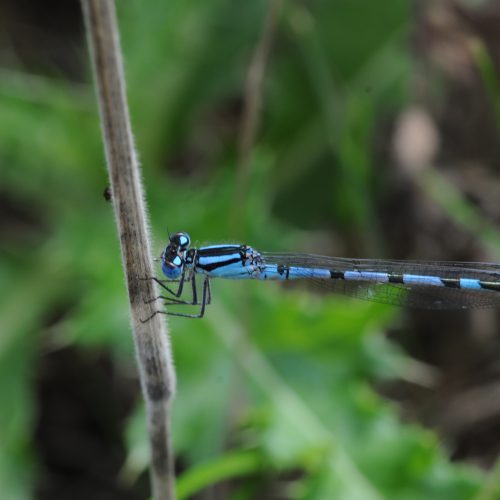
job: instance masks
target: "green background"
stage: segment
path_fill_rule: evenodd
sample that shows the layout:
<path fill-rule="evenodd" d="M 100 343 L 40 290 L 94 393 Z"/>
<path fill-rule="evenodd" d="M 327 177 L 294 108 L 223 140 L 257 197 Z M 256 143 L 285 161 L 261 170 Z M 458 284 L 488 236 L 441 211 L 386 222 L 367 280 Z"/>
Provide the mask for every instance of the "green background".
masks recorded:
<path fill-rule="evenodd" d="M 351 257 L 492 260 L 499 254 L 495 193 L 498 189 L 498 71 L 481 7 L 466 12 L 422 2 L 357 0 L 286 2 L 279 16 L 263 85 L 260 124 L 242 197 L 236 197 L 244 88 L 248 66 L 261 33 L 268 2 L 235 2 L 228 0 L 119 1 L 119 17 L 133 129 L 142 166 L 155 255 L 165 246 L 168 231 L 188 231 L 194 244 L 244 242 L 262 250 L 311 252 Z M 213 303 L 202 320 L 169 319 L 178 385 L 172 412 L 179 498 L 284 499 L 500 499 L 494 465 L 500 433 L 497 413 L 465 425 L 452 409 L 472 389 L 486 388 L 497 380 L 485 360 L 494 365 L 496 314 L 487 312 L 476 321 L 467 314 L 413 313 L 374 303 L 358 302 L 297 286 L 283 287 L 276 283 L 213 282 Z M 24 21 L 14 7 L 5 9 L 0 82 L 0 440 L 0 488 L 2 499 L 48 498 L 145 498 L 148 494 L 146 424 L 136 375 L 127 301 L 112 206 L 102 198 L 107 179 L 97 111 L 79 9 L 75 6 L 30 7 L 37 14 Z M 425 110 L 439 137 L 436 154 L 426 163 L 407 170 L 394 158 L 393 143 L 403 115 L 416 107 Z M 481 337 L 478 325 L 487 325 L 490 335 Z"/>

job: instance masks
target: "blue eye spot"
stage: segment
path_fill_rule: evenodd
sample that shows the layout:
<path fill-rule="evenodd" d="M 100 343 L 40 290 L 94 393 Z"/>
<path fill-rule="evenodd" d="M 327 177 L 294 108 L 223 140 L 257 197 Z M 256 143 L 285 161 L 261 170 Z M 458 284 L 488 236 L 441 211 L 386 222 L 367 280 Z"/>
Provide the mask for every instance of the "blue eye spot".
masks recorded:
<path fill-rule="evenodd" d="M 162 266 L 162 270 L 165 276 L 169 279 L 176 279 L 180 276 L 182 271 L 182 267 L 173 265 L 171 263 L 163 262 Z"/>
<path fill-rule="evenodd" d="M 182 233 L 179 237 L 179 243 L 181 247 L 185 248 L 190 245 L 190 240 L 189 236 L 185 233 Z"/>

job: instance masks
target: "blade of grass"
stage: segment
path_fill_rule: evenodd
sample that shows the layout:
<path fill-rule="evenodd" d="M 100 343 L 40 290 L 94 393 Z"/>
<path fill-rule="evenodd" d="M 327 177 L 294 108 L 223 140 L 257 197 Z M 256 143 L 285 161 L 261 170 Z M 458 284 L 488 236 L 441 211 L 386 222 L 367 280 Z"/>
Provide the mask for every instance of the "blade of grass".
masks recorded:
<path fill-rule="evenodd" d="M 262 105 L 263 82 L 278 18 L 282 7 L 283 0 L 270 0 L 266 13 L 260 38 L 255 48 L 248 70 L 244 92 L 244 106 L 239 141 L 239 154 L 235 190 L 232 206 L 232 215 L 231 226 L 235 235 L 242 236 L 241 232 L 242 208 L 245 200 L 250 173 L 250 167 L 251 155 L 259 125 L 259 117 Z"/>
<path fill-rule="evenodd" d="M 497 461 L 493 469 L 490 473 L 487 480 L 485 482 L 483 487 L 479 493 L 475 496 L 474 500 L 497 500 L 500 496 L 500 460 Z"/>
<path fill-rule="evenodd" d="M 500 236 L 498 228 L 493 224 L 488 222 L 478 209 L 465 199 L 461 193 L 434 168 L 429 168 L 415 176 L 415 181 L 419 186 L 454 222 L 468 231 L 476 237 L 493 257 L 498 259 L 499 255 L 500 241 Z"/>
<path fill-rule="evenodd" d="M 177 484 L 177 495 L 180 500 L 187 498 L 207 487 L 215 484 L 221 481 L 246 475 L 256 472 L 261 468 L 262 464 L 258 453 L 249 451 L 236 451 L 224 455 L 212 461 L 193 467 L 181 476 Z"/>
<path fill-rule="evenodd" d="M 487 47 L 481 40 L 475 40 L 475 42 L 472 46 L 472 52 L 474 57 L 486 91 L 490 99 L 490 102 L 495 114 L 497 131 L 500 131 L 500 83 L 497 76 L 494 63 L 493 62 Z"/>
<path fill-rule="evenodd" d="M 326 462 L 331 475 L 338 483 L 339 490 L 347 493 L 345 497 L 354 500 L 380 500 L 382 495 L 356 465 L 341 444 L 329 430 L 309 408 L 306 404 L 280 376 L 267 361 L 251 343 L 244 331 L 244 326 L 220 308 L 213 304 L 211 309 L 212 314 L 207 316 L 207 321 L 226 324 L 226 329 L 214 328 L 221 341 L 251 378 L 275 406 L 280 415 L 294 428 L 299 436 L 313 447 L 319 446 L 329 450 L 326 457 Z"/>

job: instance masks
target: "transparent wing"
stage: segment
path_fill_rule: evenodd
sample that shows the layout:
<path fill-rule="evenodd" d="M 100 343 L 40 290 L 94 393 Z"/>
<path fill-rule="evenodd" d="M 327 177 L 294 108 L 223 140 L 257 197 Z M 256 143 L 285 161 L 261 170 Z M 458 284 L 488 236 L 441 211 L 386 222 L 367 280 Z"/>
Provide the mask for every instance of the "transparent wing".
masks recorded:
<path fill-rule="evenodd" d="M 500 307 L 500 291 L 484 290 L 473 290 L 465 288 L 454 288 L 396 283 L 379 283 L 372 281 L 352 281 L 340 279 L 320 279 L 312 277 L 309 269 L 326 269 L 339 272 L 352 271 L 368 271 L 398 275 L 407 274 L 455 279 L 468 278 L 494 283 L 500 283 L 500 265 L 491 263 L 416 261 L 403 261 L 335 258 L 305 254 L 293 254 L 263 253 L 262 256 L 266 264 L 284 265 L 305 268 L 298 274 L 303 274 L 303 278 L 324 289 L 356 298 L 400 306 L 417 308 L 451 310 L 474 308 Z"/>

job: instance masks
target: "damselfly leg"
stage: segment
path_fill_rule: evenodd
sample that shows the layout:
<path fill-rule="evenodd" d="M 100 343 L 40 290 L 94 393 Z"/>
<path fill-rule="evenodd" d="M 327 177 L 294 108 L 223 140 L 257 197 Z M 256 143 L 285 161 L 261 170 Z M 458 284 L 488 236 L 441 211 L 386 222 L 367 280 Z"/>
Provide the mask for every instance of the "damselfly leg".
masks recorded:
<path fill-rule="evenodd" d="M 184 271 L 181 276 L 180 280 L 160 280 L 155 277 L 150 278 L 157 283 L 171 295 L 169 296 L 160 295 L 148 303 L 158 300 L 163 300 L 164 305 L 176 305 L 200 306 L 198 314 L 190 314 L 167 311 L 157 311 L 151 315 L 148 319 L 142 322 L 149 321 L 157 313 L 190 318 L 199 318 L 203 317 L 205 311 L 205 307 L 211 303 L 211 293 L 210 280 L 206 275 L 203 279 L 201 301 L 198 300 L 198 290 L 196 280 L 196 274 L 192 273 L 188 279 Z M 184 290 L 184 283 L 187 281 L 191 282 L 191 292 L 192 290 L 191 300 L 179 300 Z M 177 290 L 173 290 L 165 284 L 173 281 L 179 283 Z"/>
<path fill-rule="evenodd" d="M 186 273 L 184 269 L 179 280 L 161 280 L 155 277 L 150 278 L 158 284 L 172 296 L 169 297 L 159 296 L 152 300 L 164 299 L 167 300 L 173 300 L 172 297 L 177 297 L 177 298 L 181 296 L 183 291 L 185 280 L 186 282 Z M 165 283 L 178 283 L 177 290 L 173 290 Z M 185 301 L 178 301 L 182 303 Z"/>

